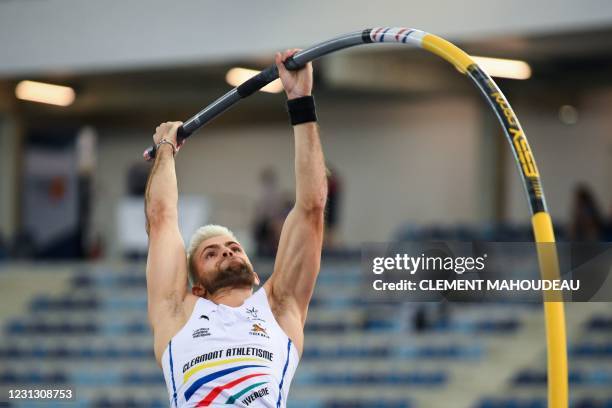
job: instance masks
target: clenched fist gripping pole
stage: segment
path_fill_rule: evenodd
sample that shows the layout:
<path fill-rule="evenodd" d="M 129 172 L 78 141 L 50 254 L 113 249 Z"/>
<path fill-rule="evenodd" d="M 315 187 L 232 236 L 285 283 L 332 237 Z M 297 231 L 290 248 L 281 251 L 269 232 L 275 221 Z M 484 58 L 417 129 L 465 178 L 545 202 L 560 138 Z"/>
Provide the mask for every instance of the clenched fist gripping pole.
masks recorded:
<path fill-rule="evenodd" d="M 519 169 L 532 213 L 532 223 L 536 243 L 550 243 L 547 245 L 538 245 L 538 254 L 541 274 L 544 279 L 559 279 L 559 270 L 557 256 L 554 246 L 555 239 L 551 219 L 548 212 L 538 170 L 531 150 L 517 117 L 505 97 L 490 76 L 475 63 L 469 55 L 451 43 L 439 37 L 419 30 L 399 27 L 379 27 L 343 35 L 299 52 L 285 61 L 285 66 L 290 70 L 298 69 L 307 63 L 327 54 L 357 45 L 379 43 L 399 43 L 419 47 L 434 53 L 452 64 L 462 73 L 468 76 L 480 90 L 499 120 L 510 146 Z M 568 377 L 564 306 L 561 298 L 553 298 L 546 294 L 544 308 L 546 324 L 548 375 L 548 408 L 568 408 Z M 187 121 L 178 129 L 177 140 L 179 144 L 200 128 L 238 102 L 278 78 L 277 66 L 273 65 L 219 98 Z M 144 154 L 145 159 L 149 160 L 155 157 L 155 147 L 149 147 Z"/>

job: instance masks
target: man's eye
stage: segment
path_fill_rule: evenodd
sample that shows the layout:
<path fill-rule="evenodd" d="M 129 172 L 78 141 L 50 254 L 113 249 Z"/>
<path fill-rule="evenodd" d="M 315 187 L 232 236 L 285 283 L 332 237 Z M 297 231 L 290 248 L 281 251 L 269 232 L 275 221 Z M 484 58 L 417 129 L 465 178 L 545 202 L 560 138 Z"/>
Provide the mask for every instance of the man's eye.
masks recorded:
<path fill-rule="evenodd" d="M 232 249 L 236 252 L 241 252 L 241 248 L 237 247 L 235 247 Z"/>
<path fill-rule="evenodd" d="M 206 258 L 210 258 L 214 256 L 216 254 L 213 252 L 208 252 L 205 256 Z"/>

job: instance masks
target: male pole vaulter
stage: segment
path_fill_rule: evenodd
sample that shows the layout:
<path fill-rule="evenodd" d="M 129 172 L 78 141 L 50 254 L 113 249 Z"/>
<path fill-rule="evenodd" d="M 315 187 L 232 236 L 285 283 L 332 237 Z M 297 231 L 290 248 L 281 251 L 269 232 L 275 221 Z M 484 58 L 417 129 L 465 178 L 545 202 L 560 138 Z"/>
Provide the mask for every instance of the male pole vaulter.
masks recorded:
<path fill-rule="evenodd" d="M 178 196 L 174 157 L 177 151 L 176 134 L 181 122 L 167 122 L 158 127 L 153 138 L 158 150 L 146 189 L 145 206 L 149 247 L 146 270 L 149 318 L 153 331 L 155 357 L 163 370 L 172 407 L 203 406 L 285 407 L 290 384 L 303 348 L 303 330 L 309 304 L 319 270 L 324 226 L 323 219 L 327 193 L 325 165 L 317 128 L 312 91 L 312 64 L 297 71 L 287 71 L 282 62 L 298 50 L 289 50 L 274 57 L 288 99 L 287 103 L 295 138 L 296 204 L 284 222 L 272 276 L 253 294 L 253 287 L 261 282 L 243 249 L 231 231 L 218 225 L 206 225 L 194 234 L 186 253 L 178 226 L 177 202 Z M 232 173 L 231 165 L 218 172 Z M 188 280 L 193 284 L 190 292 Z M 205 175 L 214 179 L 215 174 Z"/>

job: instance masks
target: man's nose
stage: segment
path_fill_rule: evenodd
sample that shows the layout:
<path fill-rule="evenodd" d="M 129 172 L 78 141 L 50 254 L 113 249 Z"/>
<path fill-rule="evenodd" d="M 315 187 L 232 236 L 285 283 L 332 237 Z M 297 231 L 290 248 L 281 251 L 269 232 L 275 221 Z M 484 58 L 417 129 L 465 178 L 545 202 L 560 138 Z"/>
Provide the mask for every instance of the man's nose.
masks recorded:
<path fill-rule="evenodd" d="M 233 256 L 233 252 L 229 249 L 225 249 L 223 253 L 224 258 L 225 257 L 229 257 Z"/>

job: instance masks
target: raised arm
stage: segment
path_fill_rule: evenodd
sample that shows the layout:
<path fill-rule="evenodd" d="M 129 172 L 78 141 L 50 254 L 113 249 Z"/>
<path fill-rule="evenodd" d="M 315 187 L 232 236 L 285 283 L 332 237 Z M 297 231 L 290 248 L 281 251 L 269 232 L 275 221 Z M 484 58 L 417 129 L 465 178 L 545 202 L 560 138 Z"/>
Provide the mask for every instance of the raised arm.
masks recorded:
<path fill-rule="evenodd" d="M 146 272 L 149 321 L 153 329 L 155 354 L 158 362 L 168 341 L 181 326 L 184 319 L 183 304 L 188 291 L 187 265 L 184 244 L 178 228 L 178 193 L 174 157 L 177 130 L 181 122 L 166 122 L 157 127 L 153 142 L 157 144 L 164 140 L 159 146 L 153 167 L 150 173 L 145 195 L 146 230 L 149 237 L 149 243 Z"/>
<path fill-rule="evenodd" d="M 311 121 L 293 126 L 295 142 L 296 203 L 285 221 L 282 230 L 273 273 L 266 285 L 275 315 L 279 318 L 279 322 L 301 351 L 302 345 L 303 328 L 309 304 L 319 270 L 324 230 L 324 211 L 327 194 L 327 184 L 325 163 L 316 122 Z M 296 72 L 288 72 L 280 62 L 293 54 L 298 50 L 291 50 L 281 55 L 277 54 L 276 61 L 283 84 L 289 100 L 310 96 L 312 87 L 312 68 L 310 64 Z"/>

